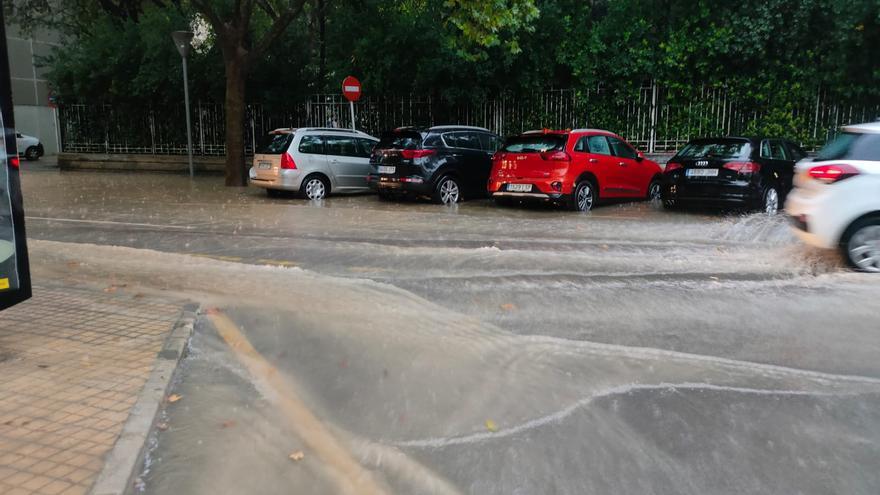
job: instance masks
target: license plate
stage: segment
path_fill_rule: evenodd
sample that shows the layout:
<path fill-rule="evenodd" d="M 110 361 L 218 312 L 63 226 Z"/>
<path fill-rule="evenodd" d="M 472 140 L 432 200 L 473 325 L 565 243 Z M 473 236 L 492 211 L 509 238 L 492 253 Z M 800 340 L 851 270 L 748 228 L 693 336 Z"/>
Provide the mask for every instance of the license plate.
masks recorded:
<path fill-rule="evenodd" d="M 261 161 L 259 162 L 258 163 L 258 168 L 261 169 L 268 169 L 272 168 L 272 166 L 271 162 L 265 161 Z"/>
<path fill-rule="evenodd" d="M 689 169 L 685 172 L 687 177 L 716 177 L 719 173 L 718 169 Z"/>
<path fill-rule="evenodd" d="M 532 189 L 532 184 L 507 184 L 507 192 L 530 192 Z"/>
<path fill-rule="evenodd" d="M 383 174 L 394 174 L 396 170 L 396 166 L 379 166 L 378 169 L 378 173 Z"/>

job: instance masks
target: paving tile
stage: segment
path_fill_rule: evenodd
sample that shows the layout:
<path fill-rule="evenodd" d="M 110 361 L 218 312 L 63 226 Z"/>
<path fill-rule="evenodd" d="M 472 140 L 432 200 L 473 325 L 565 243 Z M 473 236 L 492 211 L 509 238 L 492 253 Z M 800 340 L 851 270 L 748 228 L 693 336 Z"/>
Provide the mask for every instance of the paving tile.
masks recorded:
<path fill-rule="evenodd" d="M 103 466 L 103 459 L 113 446 L 154 364 L 158 353 L 180 314 L 182 303 L 133 299 L 127 296 L 79 289 L 36 287 L 32 299 L 0 313 L 0 346 L 14 357 L 0 362 L 0 469 L 0 495 L 47 494 L 83 495 L 88 491 Z"/>

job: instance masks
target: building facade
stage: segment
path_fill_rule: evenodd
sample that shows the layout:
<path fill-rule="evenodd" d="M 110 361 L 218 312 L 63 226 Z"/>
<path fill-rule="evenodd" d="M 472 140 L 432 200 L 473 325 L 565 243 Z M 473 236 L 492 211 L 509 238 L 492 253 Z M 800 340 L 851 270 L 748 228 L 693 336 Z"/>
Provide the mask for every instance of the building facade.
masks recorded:
<path fill-rule="evenodd" d="M 9 58 L 15 121 L 17 131 L 24 134 L 38 137 L 43 144 L 47 156 L 58 153 L 60 146 L 60 132 L 57 111 L 50 101 L 50 89 L 45 76 L 46 69 L 40 66 L 41 59 L 48 56 L 54 47 L 59 45 L 60 41 L 57 34 L 43 30 L 38 30 L 31 35 L 24 34 L 14 25 L 6 25 L 6 34 Z"/>

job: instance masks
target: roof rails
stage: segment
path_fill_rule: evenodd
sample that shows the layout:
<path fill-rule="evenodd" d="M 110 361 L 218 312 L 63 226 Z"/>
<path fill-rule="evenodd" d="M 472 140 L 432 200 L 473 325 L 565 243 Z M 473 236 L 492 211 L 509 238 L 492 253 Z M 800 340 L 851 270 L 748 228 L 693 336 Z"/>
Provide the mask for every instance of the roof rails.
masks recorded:
<path fill-rule="evenodd" d="M 437 126 L 433 126 L 428 129 L 431 130 L 437 130 L 456 129 L 477 130 L 487 132 L 491 132 L 486 128 L 473 126 L 463 125 L 441 125 Z"/>
<path fill-rule="evenodd" d="M 346 128 L 317 127 L 305 127 L 298 130 L 309 131 L 334 132 L 350 133 L 355 134 L 359 134 L 363 133 L 362 131 Z"/>

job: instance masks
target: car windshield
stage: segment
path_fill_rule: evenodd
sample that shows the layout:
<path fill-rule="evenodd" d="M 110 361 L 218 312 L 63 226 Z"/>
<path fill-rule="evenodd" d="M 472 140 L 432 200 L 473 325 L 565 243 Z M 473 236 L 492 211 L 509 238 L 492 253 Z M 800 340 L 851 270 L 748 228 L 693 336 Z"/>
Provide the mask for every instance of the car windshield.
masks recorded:
<path fill-rule="evenodd" d="M 858 160 L 866 160 L 875 161 L 880 160 L 880 134 L 876 134 L 845 132 L 838 136 L 824 147 L 816 156 L 815 161 L 822 161 L 843 159 Z"/>
<path fill-rule="evenodd" d="M 558 134 L 542 134 L 540 135 L 523 135 L 508 138 L 503 148 L 503 151 L 515 153 L 533 153 L 563 150 L 567 140 L 567 136 Z"/>
<path fill-rule="evenodd" d="M 420 147 L 422 143 L 422 134 L 416 131 L 404 130 L 400 131 L 387 132 L 382 135 L 380 140 L 374 149 L 415 149 Z"/>
<path fill-rule="evenodd" d="M 746 158 L 749 154 L 750 150 L 750 146 L 747 141 L 731 140 L 718 140 L 716 141 L 698 141 L 692 142 L 687 145 L 678 153 L 677 157 L 691 159 L 706 158 L 725 159 Z"/>
<path fill-rule="evenodd" d="M 0 0 L 0 341 L 0 495 L 880 495 L 880 223 L 880 164 L 848 159 L 878 156 L 878 138 L 851 132 L 880 132 L 880 0 Z M 819 163 L 805 161 L 830 141 Z M 877 268 L 876 276 L 847 272 Z"/>
<path fill-rule="evenodd" d="M 266 135 L 258 146 L 256 152 L 259 154 L 280 154 L 286 151 L 293 137 L 293 133 L 280 133 Z"/>

